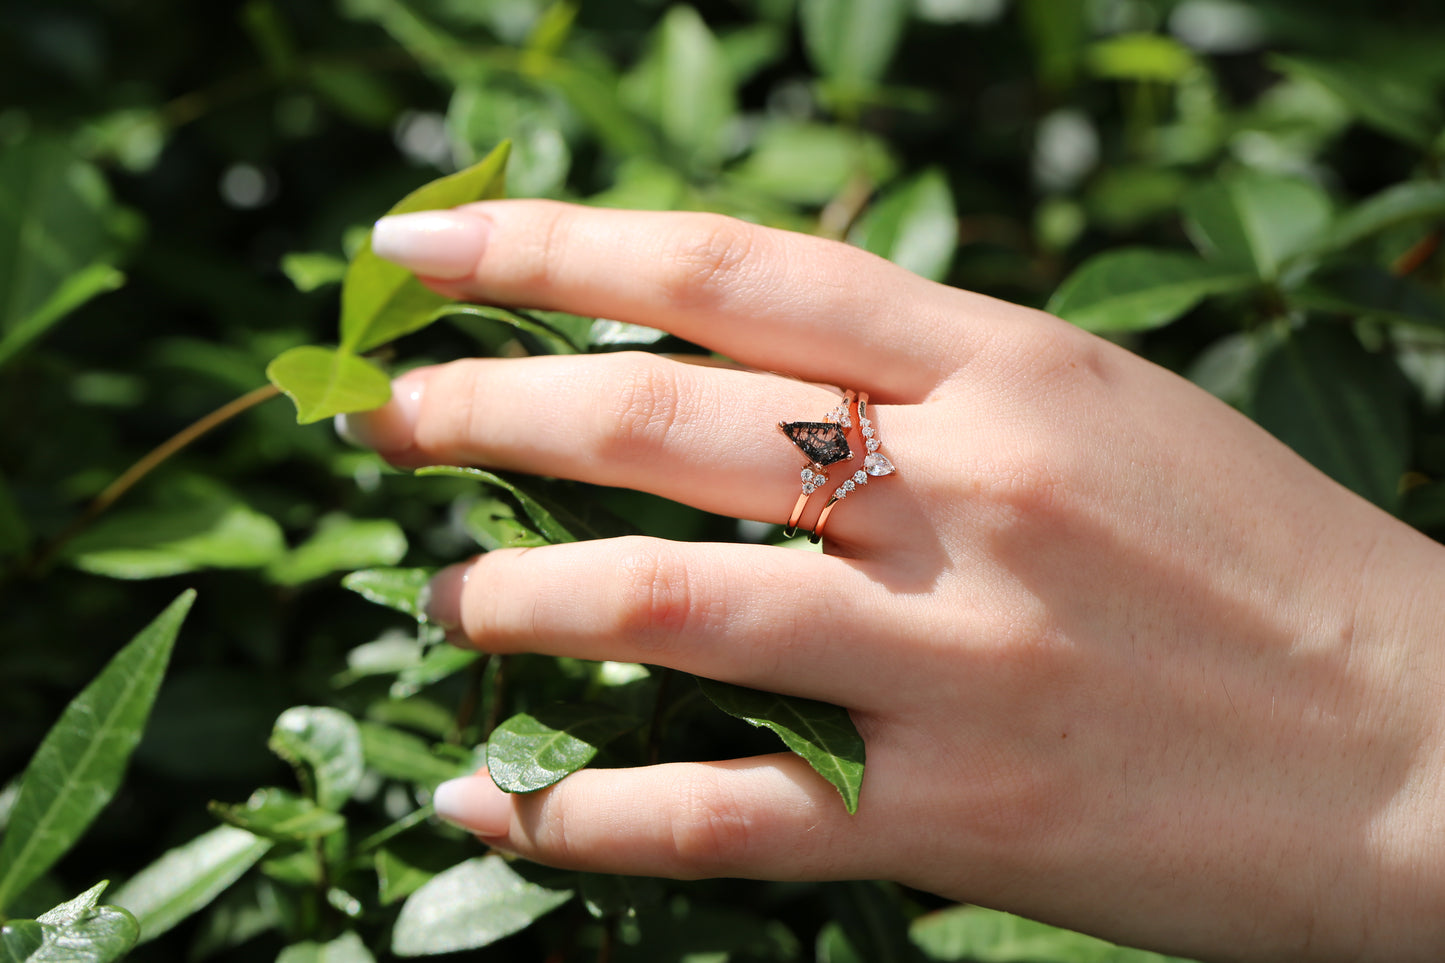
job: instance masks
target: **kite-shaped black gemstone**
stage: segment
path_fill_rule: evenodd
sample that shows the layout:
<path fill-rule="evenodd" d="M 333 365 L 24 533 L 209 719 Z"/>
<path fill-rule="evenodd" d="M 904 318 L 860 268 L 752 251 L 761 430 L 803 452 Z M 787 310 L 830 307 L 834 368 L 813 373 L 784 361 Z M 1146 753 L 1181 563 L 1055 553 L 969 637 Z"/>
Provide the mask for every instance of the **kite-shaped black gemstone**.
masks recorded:
<path fill-rule="evenodd" d="M 849 459 L 853 456 L 846 437 L 846 430 L 838 424 L 827 422 L 784 422 L 779 425 L 780 429 L 804 454 L 814 465 L 825 466 Z"/>

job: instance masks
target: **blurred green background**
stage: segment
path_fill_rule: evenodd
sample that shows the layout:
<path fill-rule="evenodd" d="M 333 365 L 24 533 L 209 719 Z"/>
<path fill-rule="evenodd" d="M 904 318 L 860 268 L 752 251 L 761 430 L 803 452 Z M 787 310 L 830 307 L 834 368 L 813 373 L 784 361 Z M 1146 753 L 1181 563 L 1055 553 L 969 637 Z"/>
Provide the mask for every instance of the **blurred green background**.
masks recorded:
<path fill-rule="evenodd" d="M 128 780 L 83 842 L 10 913 L 37 912 L 106 878 L 122 882 L 163 852 L 214 826 L 208 800 L 240 801 L 258 784 L 292 784 L 266 743 L 277 714 L 292 704 L 332 706 L 461 748 L 480 738 L 492 706 L 455 718 L 482 680 L 463 670 L 398 695 L 396 673 L 364 662 L 416 631 L 338 584 L 354 568 L 441 565 L 521 533 L 516 502 L 454 479 L 412 479 L 337 441 L 327 425 L 298 427 L 284 399 L 251 407 L 167 460 L 99 518 L 83 519 L 86 504 L 153 446 L 265 381 L 267 361 L 292 345 L 334 341 L 338 278 L 369 224 L 405 193 L 512 140 L 509 192 L 615 206 L 706 209 L 858 243 L 932 279 L 1056 311 L 1190 377 L 1244 409 L 1344 483 L 1438 538 L 1445 529 L 1445 261 L 1437 250 L 1445 214 L 1445 20 L 1437 2 L 1312 0 L 743 0 L 676 5 L 640 0 L 342 0 L 219 2 L 9 0 L 0 27 L 0 779 L 18 775 L 63 706 L 121 645 L 185 586 L 200 591 Z M 667 889 L 759 939 L 740 948 L 676 947 L 625 930 L 637 907 L 592 916 L 572 903 L 548 935 L 524 934 L 492 947 L 496 959 L 665 959 L 889 958 L 882 951 L 973 959 L 902 937 L 839 932 L 860 898 L 902 926 L 937 902 L 888 890 L 717 883 Z M 358 917 L 320 907 L 310 917 L 275 910 L 306 884 L 277 870 L 249 875 L 219 903 L 138 952 L 141 958 L 265 958 L 297 939 L 330 939 L 351 926 L 380 954 L 396 909 L 370 901 Z M 771 533 L 636 495 L 561 488 L 558 496 L 605 508 L 634 529 L 674 538 L 771 538 Z M 504 325 L 439 323 L 395 346 L 395 365 L 536 348 Z M 664 757 L 730 756 L 768 740 L 679 711 Z M 589 669 L 519 659 L 510 704 L 598 685 Z M 426 799 L 378 776 L 357 825 L 385 820 Z M 690 350 L 633 328 L 583 325 L 590 351 L 633 345 Z M 428 873 L 473 851 L 439 835 Z M 1011 959 L 1094 959 L 1068 947 Z"/>

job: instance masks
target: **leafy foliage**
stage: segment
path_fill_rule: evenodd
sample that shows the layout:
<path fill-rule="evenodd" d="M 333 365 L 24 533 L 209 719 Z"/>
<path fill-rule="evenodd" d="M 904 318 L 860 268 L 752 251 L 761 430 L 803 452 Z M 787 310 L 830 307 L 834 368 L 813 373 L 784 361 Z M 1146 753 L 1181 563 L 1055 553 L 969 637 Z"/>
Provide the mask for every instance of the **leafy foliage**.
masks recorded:
<path fill-rule="evenodd" d="M 24 5 L 9 31 L 0 73 L 19 92 L 0 113 L 0 397 L 8 416 L 0 456 L 0 608 L 7 615 L 0 758 L 12 775 L 0 853 L 0 960 L 119 959 L 138 938 L 166 957 L 362 960 L 481 947 L 498 960 L 800 959 L 811 946 L 820 959 L 1141 960 L 1156 958 L 978 908 L 943 909 L 927 897 L 879 884 L 670 883 L 548 871 L 481 855 L 430 813 L 436 784 L 484 765 L 521 792 L 576 769 L 772 751 L 779 736 L 858 806 L 864 750 L 844 710 L 706 683 L 717 704 L 769 733 L 740 727 L 673 672 L 527 656 L 489 658 L 445 645 L 424 612 L 429 574 L 474 552 L 634 533 L 686 539 L 759 538 L 754 531 L 647 496 L 454 466 L 403 474 L 305 424 L 384 403 L 396 370 L 462 356 L 696 349 L 623 320 L 449 302 L 370 252 L 368 227 L 380 216 L 511 194 L 645 208 L 704 209 L 847 240 L 932 279 L 1043 307 L 1186 375 L 1247 413 L 1336 479 L 1436 538 L 1445 535 L 1445 67 L 1442 26 L 1418 4 L 1132 2 L 769 0 L 717 3 L 389 0 L 211 5 L 162 0 L 137 17 L 100 5 Z M 202 589 L 183 647 L 171 649 L 193 586 Z M 118 634 L 166 611 L 110 661 Z M 106 906 L 98 878 L 129 873 Z M 266 375 L 296 403 L 267 402 Z"/>

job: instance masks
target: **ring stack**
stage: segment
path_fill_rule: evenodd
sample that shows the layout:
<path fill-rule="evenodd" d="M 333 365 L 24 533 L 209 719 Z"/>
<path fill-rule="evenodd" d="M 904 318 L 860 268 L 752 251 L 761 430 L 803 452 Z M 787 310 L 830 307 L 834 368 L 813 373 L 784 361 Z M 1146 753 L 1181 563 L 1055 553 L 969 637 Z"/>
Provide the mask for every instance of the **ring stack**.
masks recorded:
<path fill-rule="evenodd" d="M 856 426 L 863 444 L 864 454 L 862 465 L 834 489 L 808 539 L 815 543 L 821 540 L 826 523 L 835 505 L 874 477 L 893 474 L 895 469 L 889 458 L 880 450 L 881 445 L 868 414 L 868 394 L 848 390 L 843 401 L 820 422 L 779 422 L 779 429 L 809 460 L 801 470 L 801 491 L 784 530 L 785 537 L 794 537 L 811 494 L 829 485 L 828 466 L 851 460 L 855 456 L 847 438 L 849 428 Z"/>

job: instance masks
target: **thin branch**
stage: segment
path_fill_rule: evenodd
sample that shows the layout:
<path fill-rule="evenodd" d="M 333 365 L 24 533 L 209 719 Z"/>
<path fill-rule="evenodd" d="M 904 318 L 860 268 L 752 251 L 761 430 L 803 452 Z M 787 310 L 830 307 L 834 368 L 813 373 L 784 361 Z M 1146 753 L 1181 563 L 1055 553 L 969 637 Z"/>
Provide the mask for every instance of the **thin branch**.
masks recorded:
<path fill-rule="evenodd" d="M 83 512 L 68 527 L 52 540 L 38 553 L 33 568 L 38 571 L 48 566 L 62 547 L 91 524 L 146 476 L 172 456 L 205 434 L 240 414 L 280 394 L 279 389 L 270 383 L 231 401 L 194 422 L 159 445 L 133 464 L 93 499 Z"/>

